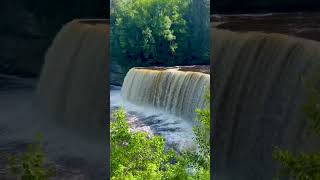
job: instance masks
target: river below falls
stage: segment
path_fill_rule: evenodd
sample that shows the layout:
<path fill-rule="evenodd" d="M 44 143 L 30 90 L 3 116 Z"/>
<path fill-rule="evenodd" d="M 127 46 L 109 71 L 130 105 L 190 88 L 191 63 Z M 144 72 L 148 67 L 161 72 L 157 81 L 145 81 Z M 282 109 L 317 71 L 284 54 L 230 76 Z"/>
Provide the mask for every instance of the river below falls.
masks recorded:
<path fill-rule="evenodd" d="M 16 179 L 9 174 L 6 166 L 7 162 L 7 157 L 10 155 L 19 154 L 25 151 L 28 144 L 34 141 L 37 133 L 42 133 L 44 138 L 43 141 L 44 149 L 47 162 L 55 168 L 57 173 L 53 180 L 68 179 L 103 179 L 106 173 L 105 166 L 106 161 L 101 155 L 106 153 L 104 143 L 99 144 L 91 142 L 75 134 L 69 130 L 50 122 L 45 119 L 36 119 L 33 110 L 32 105 L 37 82 L 37 79 L 27 79 L 4 75 L 0 75 L 0 179 Z"/>
<path fill-rule="evenodd" d="M 153 135 L 159 135 L 165 138 L 166 143 L 166 147 L 171 148 L 177 151 L 180 151 L 184 149 L 194 149 L 195 145 L 193 139 L 194 135 L 192 129 L 194 123 L 189 120 L 180 118 L 169 114 L 158 109 L 153 108 L 149 107 L 144 107 L 140 106 L 124 101 L 121 95 L 121 87 L 110 85 L 110 107 L 112 112 L 122 106 L 125 110 L 130 129 L 132 131 L 142 131 L 147 133 L 152 136 Z"/>

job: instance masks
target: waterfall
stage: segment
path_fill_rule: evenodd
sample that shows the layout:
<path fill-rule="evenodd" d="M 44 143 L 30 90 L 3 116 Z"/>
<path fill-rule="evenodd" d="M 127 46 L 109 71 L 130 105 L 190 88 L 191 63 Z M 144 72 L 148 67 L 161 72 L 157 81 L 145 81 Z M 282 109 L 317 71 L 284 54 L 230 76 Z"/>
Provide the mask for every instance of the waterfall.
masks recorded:
<path fill-rule="evenodd" d="M 212 42 L 211 55 L 213 70 L 213 97 L 215 101 L 213 114 L 215 119 L 213 140 L 215 149 L 215 165 L 216 172 L 228 175 L 229 179 L 271 179 L 275 169 L 275 163 L 270 156 L 275 145 L 296 152 L 320 149 L 320 141 L 304 136 L 308 128 L 305 117 L 301 112 L 301 106 L 304 102 L 306 95 L 306 89 L 302 79 L 306 80 L 314 76 L 319 72 L 320 54 L 320 42 L 287 36 L 287 35 L 252 32 L 243 33 L 212 29 L 211 34 Z"/>
<path fill-rule="evenodd" d="M 95 134 L 98 132 L 104 133 L 106 114 L 106 84 L 108 84 L 107 77 L 107 71 L 109 40 L 108 42 L 109 27 L 106 20 L 74 20 L 63 27 L 54 40 L 51 46 L 48 50 L 45 58 L 45 62 L 39 82 L 35 103 L 36 111 L 40 111 L 43 117 L 52 119 L 65 127 L 71 127 Z"/>
<path fill-rule="evenodd" d="M 209 87 L 210 83 L 210 75 L 204 73 L 187 71 L 180 71 L 177 69 L 167 69 L 163 70 L 155 69 L 133 68 L 126 74 L 121 91 L 121 93 L 124 99 L 137 105 L 158 108 L 168 113 L 189 119 L 193 119 L 196 116 L 195 109 L 204 107 L 204 100 L 203 98 L 206 87 Z"/>

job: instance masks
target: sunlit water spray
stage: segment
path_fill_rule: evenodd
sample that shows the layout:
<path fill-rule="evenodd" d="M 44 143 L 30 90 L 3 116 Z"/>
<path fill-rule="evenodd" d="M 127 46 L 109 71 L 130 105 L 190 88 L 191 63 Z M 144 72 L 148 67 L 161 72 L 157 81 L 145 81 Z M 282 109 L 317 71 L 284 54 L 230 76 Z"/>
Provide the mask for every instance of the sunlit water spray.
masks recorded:
<path fill-rule="evenodd" d="M 114 110 L 120 107 L 124 107 L 127 116 L 127 120 L 132 131 L 142 131 L 147 133 L 150 135 L 159 135 L 163 136 L 166 140 L 167 146 L 171 146 L 180 149 L 194 146 L 193 143 L 192 123 L 185 121 L 181 118 L 174 116 L 158 110 L 154 108 L 138 106 L 131 103 L 123 100 L 121 93 L 120 87 L 112 87 L 110 92 L 111 104 L 111 109 Z"/>
<path fill-rule="evenodd" d="M 204 107 L 203 95 L 206 87 L 209 86 L 210 76 L 207 74 L 196 72 L 188 72 L 178 71 L 178 69 L 156 70 L 133 68 L 127 74 L 122 87 L 111 86 L 110 96 L 111 108 L 113 110 L 120 107 L 124 107 L 129 125 L 132 131 L 142 131 L 146 132 L 150 135 L 160 135 L 165 138 L 167 146 L 180 150 L 187 148 L 196 148 L 193 139 L 194 135 L 192 130 L 192 126 L 195 125 L 194 119 L 196 115 L 195 109 Z"/>

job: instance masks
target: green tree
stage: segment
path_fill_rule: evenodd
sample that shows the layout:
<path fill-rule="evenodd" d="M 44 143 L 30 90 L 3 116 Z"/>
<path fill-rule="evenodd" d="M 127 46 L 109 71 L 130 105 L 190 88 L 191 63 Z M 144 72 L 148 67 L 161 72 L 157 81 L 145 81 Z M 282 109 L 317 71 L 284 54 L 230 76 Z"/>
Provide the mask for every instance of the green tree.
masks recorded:
<path fill-rule="evenodd" d="M 149 136 L 143 132 L 134 132 L 130 131 L 129 126 L 126 120 L 126 116 L 123 107 L 113 112 L 112 116 L 112 120 L 110 124 L 111 144 L 111 179 L 116 180 L 142 180 L 146 179 L 155 180 L 159 179 L 174 180 L 205 180 L 210 179 L 210 92 L 208 87 L 205 92 L 205 107 L 202 109 L 196 109 L 197 115 L 196 121 L 197 125 L 192 128 L 195 135 L 194 141 L 198 146 L 198 151 L 193 151 L 189 149 L 185 150 L 180 153 L 176 153 L 172 150 L 165 150 L 165 140 L 159 136 Z"/>
<path fill-rule="evenodd" d="M 210 30 L 210 0 L 192 0 L 190 4 L 186 19 L 188 28 L 188 42 L 190 44 L 187 51 L 185 51 L 185 57 L 189 59 L 186 61 L 198 64 L 208 64 L 210 57 Z M 197 59 L 196 63 L 193 59 Z"/>
<path fill-rule="evenodd" d="M 159 179 L 174 180 L 206 180 L 210 178 L 210 146 L 209 142 L 210 130 L 210 94 L 208 89 L 205 94 L 206 104 L 205 109 L 197 109 L 197 125 L 192 128 L 195 134 L 195 142 L 199 148 L 199 152 L 196 151 L 186 150 L 180 153 L 176 153 L 172 150 L 165 150 L 165 142 L 163 138 L 159 136 L 155 136 L 149 137 L 145 132 L 131 132 L 128 124 L 126 120 L 126 116 L 123 107 L 113 113 L 113 119 L 110 125 L 111 143 L 111 179 L 116 180 L 142 180 L 146 179 L 155 180 Z"/>
<path fill-rule="evenodd" d="M 195 135 L 194 141 L 198 146 L 199 152 L 193 153 L 188 153 L 190 158 L 190 154 L 191 154 L 191 166 L 195 167 L 195 175 L 196 179 L 210 179 L 210 89 L 206 87 L 204 98 L 203 96 L 205 103 L 205 107 L 202 109 L 196 109 L 197 114 L 197 118 L 196 119 L 197 125 L 193 127 L 193 131 Z"/>
<path fill-rule="evenodd" d="M 180 167 L 181 167 L 179 163 L 173 164 L 169 162 L 175 157 L 174 151 L 165 151 L 165 140 L 159 136 L 155 136 L 149 137 L 145 132 L 130 132 L 125 113 L 123 109 L 119 109 L 113 113 L 113 120 L 110 125 L 111 129 L 110 131 L 111 137 L 111 179 L 116 180 L 139 180 L 150 179 L 154 180 L 161 179 L 172 179 L 176 176 L 175 171 Z"/>
<path fill-rule="evenodd" d="M 36 142 L 29 144 L 26 151 L 22 154 L 14 155 L 8 157 L 8 166 L 9 170 L 17 179 L 24 180 L 44 180 L 48 179 L 53 176 L 54 176 L 55 172 L 54 168 L 46 165 L 46 160 L 42 144 L 42 136 L 40 133 L 37 137 Z"/>
<path fill-rule="evenodd" d="M 200 151 L 200 155 L 205 161 L 207 166 L 209 167 L 210 157 L 210 91 L 208 87 L 205 92 L 204 98 L 205 102 L 205 108 L 196 110 L 197 114 L 196 122 L 198 122 L 198 123 L 194 128 L 193 126 L 193 131 L 195 135 L 195 141 L 196 143 L 199 147 Z"/>
<path fill-rule="evenodd" d="M 187 32 L 188 32 L 187 22 L 185 17 L 191 0 L 118 0 L 112 2 L 111 13 L 111 46 L 113 47 L 111 51 L 112 59 L 116 59 L 130 67 L 132 66 L 168 64 L 176 64 L 180 57 L 184 54 L 184 50 L 186 50 L 188 36 Z"/>

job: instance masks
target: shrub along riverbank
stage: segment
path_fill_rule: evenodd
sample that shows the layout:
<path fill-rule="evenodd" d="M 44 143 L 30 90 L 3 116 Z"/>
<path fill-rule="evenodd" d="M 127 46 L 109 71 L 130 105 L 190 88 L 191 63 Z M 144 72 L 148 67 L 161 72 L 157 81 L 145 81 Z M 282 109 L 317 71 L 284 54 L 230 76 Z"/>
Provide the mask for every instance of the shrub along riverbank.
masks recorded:
<path fill-rule="evenodd" d="M 206 107 L 203 109 L 196 109 L 198 115 L 196 119 L 198 123 L 193 129 L 195 136 L 194 140 L 198 147 L 198 152 L 195 150 L 189 150 L 187 149 L 179 153 L 177 153 L 172 150 L 165 150 L 165 141 L 162 137 L 158 136 L 149 137 L 145 132 L 130 132 L 124 109 L 120 109 L 114 112 L 113 115 L 114 121 L 112 121 L 110 126 L 111 142 L 111 180 L 141 180 L 146 179 L 159 180 L 164 179 L 191 180 L 196 179 L 202 180 L 210 178 L 210 145 L 209 141 L 210 129 L 210 97 L 208 89 L 205 96 L 206 102 Z"/>

